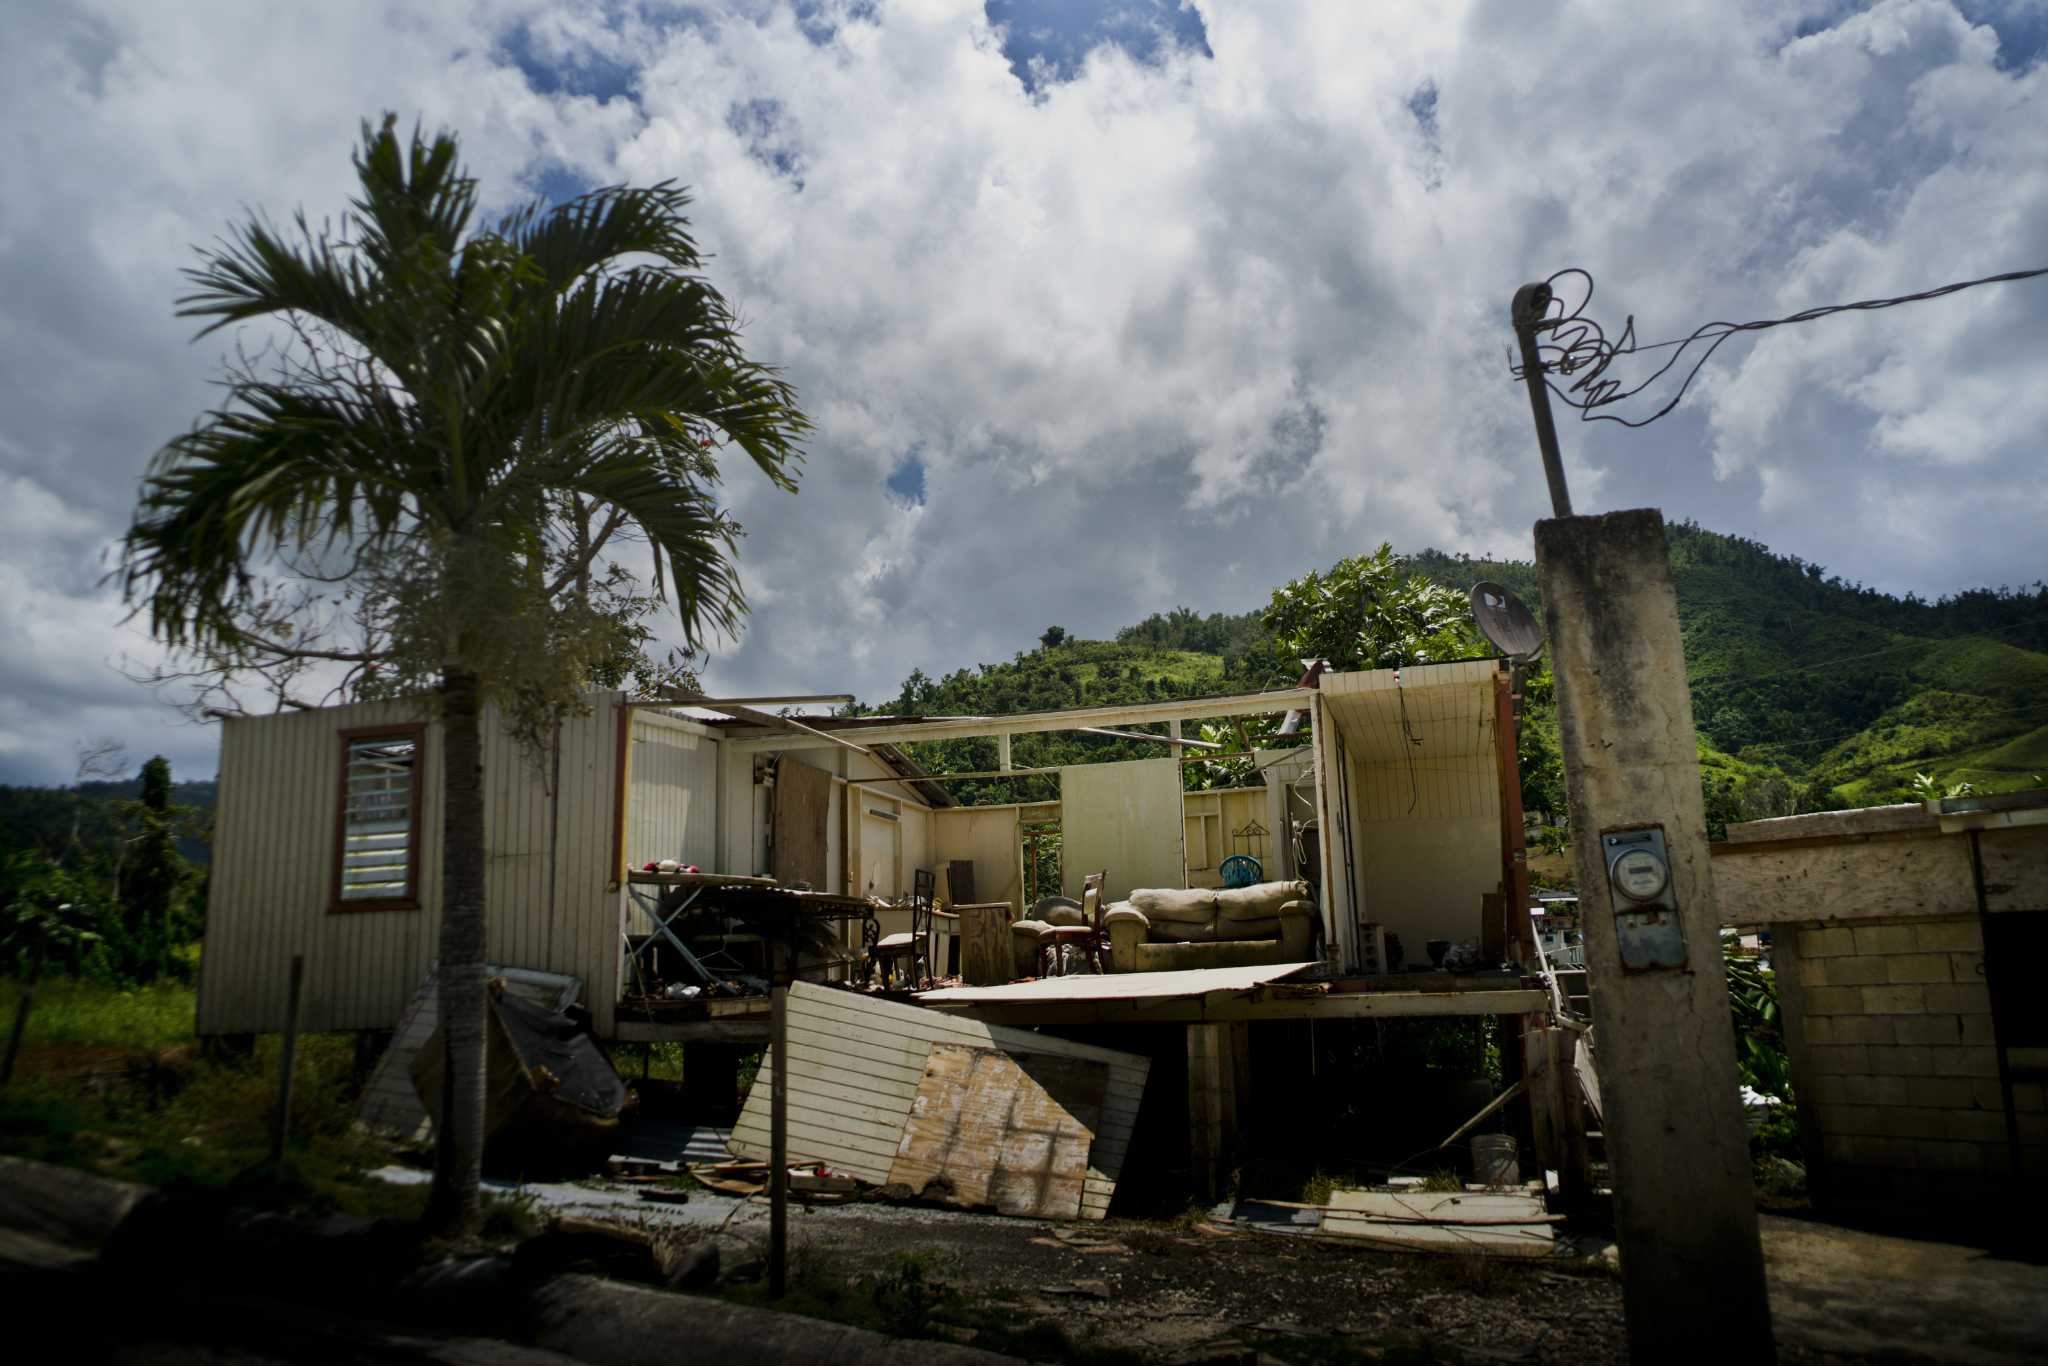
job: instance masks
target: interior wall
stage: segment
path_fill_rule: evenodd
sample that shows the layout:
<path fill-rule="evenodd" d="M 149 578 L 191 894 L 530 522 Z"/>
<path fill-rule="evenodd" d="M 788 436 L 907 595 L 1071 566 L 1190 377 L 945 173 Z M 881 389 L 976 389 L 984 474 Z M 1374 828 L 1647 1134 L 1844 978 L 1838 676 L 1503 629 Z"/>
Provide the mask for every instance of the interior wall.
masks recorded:
<path fill-rule="evenodd" d="M 1439 938 L 1459 942 L 1480 937 L 1482 896 L 1497 891 L 1502 875 L 1499 794 L 1494 755 L 1488 753 L 1403 762 L 1349 763 L 1362 919 L 1399 935 L 1407 963 L 1425 962 L 1425 942 Z"/>
<path fill-rule="evenodd" d="M 1079 897 L 1084 875 L 1106 870 L 1105 900 L 1125 899 L 1134 888 L 1180 887 L 1185 879 L 1183 794 L 1179 763 L 1174 758 L 1070 766 L 1060 769 L 1063 842 L 1062 887 L 1065 896 Z"/>
<path fill-rule="evenodd" d="M 1221 860 L 1238 853 L 1250 854 L 1261 862 L 1261 880 L 1280 880 L 1284 878 L 1281 844 L 1268 820 L 1270 801 L 1265 787 L 1183 793 L 1185 885 L 1189 887 L 1221 887 Z"/>
<path fill-rule="evenodd" d="M 974 866 L 975 900 L 982 903 L 1006 901 L 1021 912 L 1021 847 L 1017 808 L 1013 806 L 939 808 L 930 812 L 932 867 L 954 860 L 971 860 Z"/>
<path fill-rule="evenodd" d="M 636 711 L 631 735 L 626 861 L 628 869 L 640 868 L 647 862 L 669 859 L 706 868 L 717 868 L 715 840 L 718 742 L 692 727 L 643 711 Z"/>

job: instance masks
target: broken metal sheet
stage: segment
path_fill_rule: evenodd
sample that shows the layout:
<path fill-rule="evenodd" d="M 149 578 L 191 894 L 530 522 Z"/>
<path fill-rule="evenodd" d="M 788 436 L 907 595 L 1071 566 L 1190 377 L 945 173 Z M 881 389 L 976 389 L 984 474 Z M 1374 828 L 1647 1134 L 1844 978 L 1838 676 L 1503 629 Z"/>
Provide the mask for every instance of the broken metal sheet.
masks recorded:
<path fill-rule="evenodd" d="M 1282 980 L 1316 964 L 1302 962 L 1290 964 L 1052 977 L 998 986 L 948 988 L 925 992 L 917 998 L 920 1004 L 968 1005 L 1082 1003 L 1116 1000 L 1184 998 L 1221 993 L 1242 993 Z"/>

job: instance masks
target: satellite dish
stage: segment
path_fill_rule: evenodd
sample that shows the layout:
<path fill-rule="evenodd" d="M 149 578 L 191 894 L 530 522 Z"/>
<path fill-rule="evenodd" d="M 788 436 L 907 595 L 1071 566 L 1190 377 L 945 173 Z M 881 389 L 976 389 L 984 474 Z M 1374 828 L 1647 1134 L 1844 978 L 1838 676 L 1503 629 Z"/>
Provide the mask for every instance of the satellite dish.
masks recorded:
<path fill-rule="evenodd" d="M 1533 615 L 1514 593 L 1498 583 L 1483 581 L 1473 585 L 1469 591 L 1471 609 L 1478 629 L 1494 647 L 1517 663 L 1526 663 L 1541 653 L 1542 632 Z"/>

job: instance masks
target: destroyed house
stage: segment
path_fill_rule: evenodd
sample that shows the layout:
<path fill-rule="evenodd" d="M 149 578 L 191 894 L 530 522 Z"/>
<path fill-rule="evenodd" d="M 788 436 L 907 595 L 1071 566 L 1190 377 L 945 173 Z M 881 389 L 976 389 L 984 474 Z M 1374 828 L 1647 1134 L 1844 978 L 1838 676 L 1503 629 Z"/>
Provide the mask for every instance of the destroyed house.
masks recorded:
<path fill-rule="evenodd" d="M 527 752 L 488 715 L 484 727 L 489 944 L 493 965 L 571 978 L 600 1038 L 750 1037 L 741 1026 L 624 1010 L 664 914 L 662 867 L 764 879 L 863 904 L 874 934 L 904 936 L 922 871 L 942 904 L 976 905 L 1013 920 L 1049 893 L 1080 898 L 1087 874 L 1103 872 L 1102 902 L 1130 909 L 1133 892 L 1217 888 L 1230 880 L 1227 860 L 1247 856 L 1263 883 L 1304 883 L 1314 957 L 1338 975 L 1383 973 L 1397 944 L 1411 967 L 1468 942 L 1495 964 L 1513 956 L 1526 894 L 1509 675 L 1497 660 L 1322 675 L 1312 688 L 997 717 L 779 717 L 741 707 L 707 719 L 670 702 L 594 693 L 588 714 L 565 721 L 541 753 Z M 392 1030 L 432 966 L 440 900 L 440 734 L 418 704 L 400 699 L 224 720 L 215 852 L 197 1026 L 203 1036 L 275 1032 L 286 1025 L 288 964 L 305 956 L 302 1029 Z M 962 806 L 896 747 L 924 739 L 991 737 L 1006 769 L 1013 735 L 1146 724 L 1166 725 L 1160 758 L 1078 765 L 1032 774 L 1058 793 L 1050 800 Z M 1171 742 L 1183 721 L 1300 712 L 1304 741 L 1258 754 L 1251 785 L 1186 792 L 1180 773 L 1201 751 Z M 1498 1013 L 1541 1008 L 1534 991 L 1514 989 L 1477 1003 L 1383 1001 L 1348 1013 Z M 857 918 L 835 926 L 840 953 L 809 964 L 805 976 L 854 977 L 867 947 Z M 1191 928 L 1148 919 L 1151 938 L 1228 940 L 1240 928 L 1227 917 Z M 960 922 L 948 921 L 930 937 L 934 976 L 961 966 Z M 1035 843 L 1056 831 L 1062 843 L 1059 886 L 1041 885 Z"/>

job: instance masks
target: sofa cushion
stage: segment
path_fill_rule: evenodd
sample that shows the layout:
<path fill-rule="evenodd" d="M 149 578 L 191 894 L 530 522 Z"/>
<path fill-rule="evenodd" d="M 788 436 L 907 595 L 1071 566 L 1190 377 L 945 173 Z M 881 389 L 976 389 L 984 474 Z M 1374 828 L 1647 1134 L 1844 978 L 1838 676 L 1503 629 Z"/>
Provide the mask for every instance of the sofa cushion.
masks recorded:
<path fill-rule="evenodd" d="M 1243 888 L 1222 890 L 1215 894 L 1220 916 L 1225 922 L 1253 922 L 1265 920 L 1283 913 L 1282 908 L 1288 903 L 1306 898 L 1309 894 L 1307 883 L 1298 880 L 1257 884 Z"/>
<path fill-rule="evenodd" d="M 1280 963 L 1285 957 L 1281 941 L 1274 939 L 1249 939 L 1204 943 L 1172 943 L 1152 942 L 1137 946 L 1137 971 L 1161 971 L 1252 966 Z"/>

